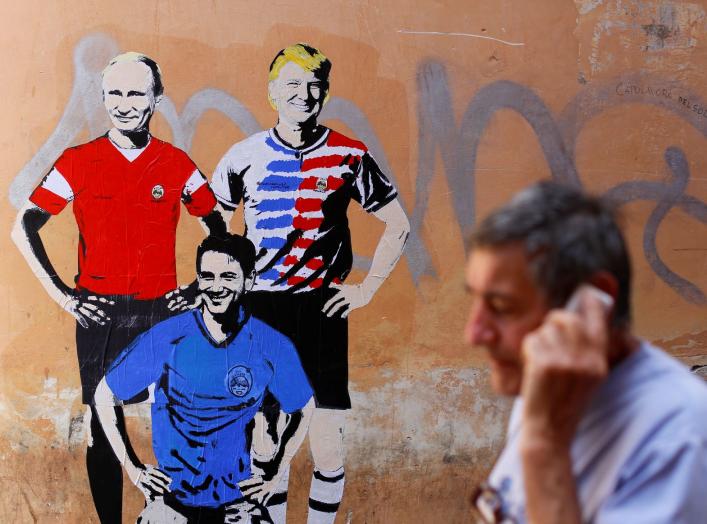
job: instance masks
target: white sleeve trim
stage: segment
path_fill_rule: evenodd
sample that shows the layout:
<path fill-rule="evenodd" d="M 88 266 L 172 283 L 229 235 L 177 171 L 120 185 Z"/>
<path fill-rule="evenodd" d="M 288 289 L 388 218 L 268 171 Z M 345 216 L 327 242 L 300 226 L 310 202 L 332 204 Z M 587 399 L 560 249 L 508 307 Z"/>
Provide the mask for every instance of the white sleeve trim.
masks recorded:
<path fill-rule="evenodd" d="M 74 199 L 74 193 L 65 177 L 54 167 L 45 178 L 41 184 L 41 187 L 59 196 L 69 202 Z"/>
<path fill-rule="evenodd" d="M 234 208 L 235 204 L 231 201 L 232 197 L 228 180 L 228 173 L 229 157 L 232 151 L 230 151 L 221 159 L 214 172 L 211 181 L 211 188 L 215 196 L 218 201 Z"/>
<path fill-rule="evenodd" d="M 207 183 L 207 181 L 203 174 L 196 168 L 185 184 L 183 192 L 186 195 L 192 195 L 202 186 Z"/>

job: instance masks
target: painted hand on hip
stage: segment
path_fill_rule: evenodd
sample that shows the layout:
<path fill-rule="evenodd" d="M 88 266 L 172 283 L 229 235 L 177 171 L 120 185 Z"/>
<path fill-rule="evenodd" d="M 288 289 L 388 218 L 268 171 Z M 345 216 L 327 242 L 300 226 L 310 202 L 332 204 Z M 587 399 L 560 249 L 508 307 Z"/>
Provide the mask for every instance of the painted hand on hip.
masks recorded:
<path fill-rule="evenodd" d="M 60 305 L 75 318 L 78 323 L 84 328 L 88 328 L 90 323 L 104 325 L 110 318 L 105 310 L 105 306 L 113 306 L 115 302 L 105 298 L 92 295 L 84 297 L 67 295 L 65 300 Z"/>
<path fill-rule="evenodd" d="M 332 284 L 331 287 L 337 291 L 324 305 L 322 310 L 329 318 L 339 313 L 342 318 L 347 318 L 350 312 L 366 305 L 371 301 L 371 295 L 364 288 L 363 284 L 355 285 L 340 285 Z"/>

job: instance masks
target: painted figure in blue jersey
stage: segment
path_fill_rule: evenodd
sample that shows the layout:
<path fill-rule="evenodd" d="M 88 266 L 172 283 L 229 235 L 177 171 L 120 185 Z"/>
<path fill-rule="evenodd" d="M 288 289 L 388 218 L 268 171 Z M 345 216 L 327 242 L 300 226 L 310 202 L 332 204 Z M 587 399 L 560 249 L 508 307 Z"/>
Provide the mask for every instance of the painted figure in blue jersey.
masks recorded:
<path fill-rule="evenodd" d="M 152 415 L 152 439 L 157 466 L 146 465 L 127 452 L 119 435 L 108 435 L 112 446 L 130 478 L 150 502 L 142 516 L 142 522 L 268 522 L 267 512 L 261 506 L 270 496 L 304 437 L 313 408 L 312 391 L 295 349 L 289 339 L 252 316 L 244 305 L 243 297 L 253 284 L 255 251 L 251 241 L 236 235 L 227 235 L 223 238 L 209 237 L 198 247 L 196 264 L 201 303 L 198 307 L 160 323 L 139 337 L 120 355 L 99 385 L 96 396 L 99 418 L 108 425 L 111 409 L 113 395 L 120 400 L 128 399 L 153 384 L 155 388 Z M 283 445 L 268 470 L 272 473 L 265 478 L 251 476 L 248 429 L 267 391 L 274 396 L 289 415 Z"/>

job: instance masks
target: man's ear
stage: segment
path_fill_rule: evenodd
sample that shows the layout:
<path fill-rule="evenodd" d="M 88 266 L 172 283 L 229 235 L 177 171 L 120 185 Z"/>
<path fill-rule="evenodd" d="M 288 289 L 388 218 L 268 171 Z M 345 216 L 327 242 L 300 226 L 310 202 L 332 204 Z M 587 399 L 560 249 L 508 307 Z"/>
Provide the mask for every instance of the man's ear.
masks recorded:
<path fill-rule="evenodd" d="M 616 304 L 618 296 L 619 283 L 615 276 L 607 271 L 600 271 L 593 274 L 588 281 L 588 283 L 611 296 L 614 301 L 614 304 Z"/>
<path fill-rule="evenodd" d="M 255 278 L 255 270 L 254 270 L 246 277 L 244 285 L 244 289 L 246 292 L 250 291 L 254 284 Z"/>
<path fill-rule="evenodd" d="M 270 104 L 273 109 L 278 110 L 275 100 L 277 96 L 277 87 L 275 84 L 275 80 L 268 81 L 268 99 Z"/>
<path fill-rule="evenodd" d="M 159 104 L 163 98 L 163 95 L 158 95 L 160 96 L 155 97 L 154 105 L 155 109 Z"/>

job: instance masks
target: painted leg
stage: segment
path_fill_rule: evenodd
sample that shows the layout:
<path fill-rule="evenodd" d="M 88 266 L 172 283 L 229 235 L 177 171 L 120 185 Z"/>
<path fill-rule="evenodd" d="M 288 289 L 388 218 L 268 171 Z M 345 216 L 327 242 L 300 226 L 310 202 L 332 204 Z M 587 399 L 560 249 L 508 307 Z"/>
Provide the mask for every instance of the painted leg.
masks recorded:
<path fill-rule="evenodd" d="M 310 424 L 309 435 L 310 447 L 314 464 L 314 470 L 311 483 L 309 501 L 308 524 L 333 524 L 343 495 L 345 478 L 344 469 L 344 457 L 343 436 L 347 411 L 316 408 Z"/>
<path fill-rule="evenodd" d="M 259 475 L 263 476 L 272 473 L 265 470 L 266 463 L 271 460 L 277 451 L 279 442 L 285 425 L 287 415 L 278 411 L 276 414 L 271 412 L 264 414 L 260 411 L 256 414 L 252 437 L 251 456 L 251 471 L 253 475 Z M 285 524 L 286 520 L 289 471 L 289 465 L 275 491 L 266 504 L 266 508 L 274 524 Z"/>
<path fill-rule="evenodd" d="M 122 524 L 122 466 L 116 458 L 100 424 L 94 406 L 90 406 L 89 441 L 86 456 L 86 462 L 89 481 L 95 509 L 102 524 Z M 118 420 L 122 431 L 124 431 L 124 421 L 122 407 L 115 407 Z"/>
<path fill-rule="evenodd" d="M 289 464 L 275 491 L 266 504 L 266 508 L 273 524 L 286 524 L 287 501 L 289 476 L 290 469 Z"/>

